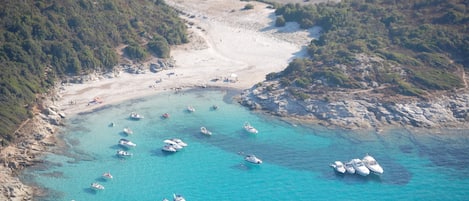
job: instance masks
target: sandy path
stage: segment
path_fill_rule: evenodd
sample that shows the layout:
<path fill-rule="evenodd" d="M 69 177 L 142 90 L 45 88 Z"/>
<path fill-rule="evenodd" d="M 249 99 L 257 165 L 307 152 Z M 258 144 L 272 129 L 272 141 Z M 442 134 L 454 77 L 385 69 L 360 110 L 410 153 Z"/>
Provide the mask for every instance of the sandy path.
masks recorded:
<path fill-rule="evenodd" d="M 181 16 L 193 24 L 189 29 L 191 43 L 171 48 L 171 54 L 177 63 L 174 69 L 157 73 L 136 74 L 118 73 L 115 78 L 101 78 L 82 84 L 70 84 L 62 87 L 59 93 L 61 97 L 57 104 L 65 114 L 75 114 L 108 104 L 116 103 L 128 100 L 178 88 L 194 87 L 204 85 L 208 87 L 228 87 L 242 89 L 249 88 L 255 84 L 264 80 L 267 73 L 280 71 L 285 68 L 293 57 L 303 54 L 302 45 L 307 44 L 311 39 L 311 35 L 320 31 L 316 29 L 306 30 L 298 30 L 297 24 L 289 24 L 281 29 L 277 29 L 272 25 L 275 18 L 273 9 L 267 9 L 267 5 L 256 2 L 248 2 L 254 5 L 254 10 L 243 10 L 245 2 L 229 0 L 193 0 L 189 1 L 183 0 L 166 0 L 168 4 L 187 14 Z M 104 101 L 100 104 L 87 104 L 95 97 L 99 97 Z M 238 82 L 224 82 L 222 78 L 229 78 Z M 218 77 L 220 81 L 211 81 Z M 161 79 L 160 83 L 154 82 Z M 167 73 L 174 73 L 172 76 Z"/>

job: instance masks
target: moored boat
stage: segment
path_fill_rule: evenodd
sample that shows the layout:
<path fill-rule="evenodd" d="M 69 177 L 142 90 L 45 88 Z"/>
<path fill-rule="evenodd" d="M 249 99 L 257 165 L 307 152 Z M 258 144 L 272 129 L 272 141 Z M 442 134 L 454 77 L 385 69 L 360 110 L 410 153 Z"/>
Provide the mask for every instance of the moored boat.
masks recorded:
<path fill-rule="evenodd" d="M 258 132 L 258 130 L 251 125 L 250 124 L 249 122 L 245 122 L 243 127 L 246 131 L 250 133 L 257 134 Z"/>
<path fill-rule="evenodd" d="M 189 145 L 180 139 L 178 138 L 170 138 L 172 139 L 168 139 L 170 140 L 183 147 L 185 147 Z"/>
<path fill-rule="evenodd" d="M 105 172 L 104 174 L 103 172 L 102 178 L 107 180 L 108 179 L 113 179 L 113 174 L 112 176 L 110 172 Z"/>
<path fill-rule="evenodd" d="M 130 119 L 137 120 L 143 119 L 145 117 L 135 112 L 132 112 L 130 115 Z"/>
<path fill-rule="evenodd" d="M 377 161 L 371 156 L 367 154 L 362 160 L 366 167 L 373 173 L 379 175 L 383 174 L 384 170 L 383 169 Z"/>
<path fill-rule="evenodd" d="M 106 188 L 104 186 L 98 183 L 94 182 L 95 183 L 91 183 L 91 189 L 96 190 L 103 190 Z"/>
<path fill-rule="evenodd" d="M 130 135 L 134 133 L 133 132 L 130 128 L 127 127 L 123 129 L 123 131 L 126 135 Z"/>
<path fill-rule="evenodd" d="M 212 105 L 211 109 L 213 110 L 217 110 L 218 109 L 218 105 Z"/>
<path fill-rule="evenodd" d="M 200 130 L 201 133 L 205 135 L 212 135 L 212 132 L 210 131 L 205 127 L 201 127 Z"/>
<path fill-rule="evenodd" d="M 118 150 L 116 154 L 118 157 L 126 158 L 127 157 L 131 157 L 133 154 L 129 152 L 122 150 Z"/>
<path fill-rule="evenodd" d="M 195 112 L 195 108 L 193 106 L 189 106 L 185 109 L 190 113 Z"/>
<path fill-rule="evenodd" d="M 359 159 L 356 158 L 351 160 L 352 165 L 355 170 L 356 173 L 362 176 L 366 176 L 369 175 L 370 171 L 360 159 Z"/>
<path fill-rule="evenodd" d="M 344 174 L 346 171 L 344 164 L 340 161 L 336 161 L 332 164 L 329 165 L 334 168 L 335 171 L 339 173 Z"/>
<path fill-rule="evenodd" d="M 177 150 L 179 150 L 183 148 L 184 147 L 175 142 L 169 139 L 162 141 L 167 144 L 165 145 L 169 145 L 173 147 Z"/>
<path fill-rule="evenodd" d="M 173 194 L 173 201 L 186 201 L 184 197 L 181 195 L 177 194 Z"/>
<path fill-rule="evenodd" d="M 355 174 L 356 171 L 355 170 L 351 162 L 352 161 L 345 163 L 345 168 L 347 173 L 350 174 Z"/>
<path fill-rule="evenodd" d="M 173 145 L 166 144 L 162 147 L 162 151 L 169 152 L 173 152 L 171 153 L 176 152 L 177 152 L 177 149 L 172 146 Z"/>
<path fill-rule="evenodd" d="M 245 161 L 255 164 L 261 164 L 263 161 L 254 155 L 252 154 L 245 156 L 244 159 Z"/>
<path fill-rule="evenodd" d="M 123 138 L 121 139 L 120 139 L 118 143 L 119 145 L 127 148 L 131 148 L 136 146 L 137 145 L 129 140 Z"/>

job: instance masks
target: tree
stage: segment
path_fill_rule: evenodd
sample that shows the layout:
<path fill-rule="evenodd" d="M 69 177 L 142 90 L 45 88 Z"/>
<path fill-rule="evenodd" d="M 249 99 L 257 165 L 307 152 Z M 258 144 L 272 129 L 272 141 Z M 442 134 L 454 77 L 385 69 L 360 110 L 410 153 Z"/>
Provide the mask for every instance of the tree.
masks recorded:
<path fill-rule="evenodd" d="M 282 27 L 286 25 L 286 22 L 284 17 L 282 16 L 277 16 L 275 24 L 275 26 L 280 27 Z"/>

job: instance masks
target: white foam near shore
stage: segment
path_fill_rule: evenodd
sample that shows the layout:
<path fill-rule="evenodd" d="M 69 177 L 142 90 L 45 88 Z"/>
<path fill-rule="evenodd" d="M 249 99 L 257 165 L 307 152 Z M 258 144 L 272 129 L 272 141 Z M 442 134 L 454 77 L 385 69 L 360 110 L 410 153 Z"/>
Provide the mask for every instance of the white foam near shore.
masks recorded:
<path fill-rule="evenodd" d="M 114 78 L 102 78 L 80 84 L 68 84 L 63 86 L 59 94 L 61 98 L 57 104 L 65 114 L 75 114 L 79 112 L 86 111 L 105 105 L 178 88 L 201 86 L 229 87 L 243 89 L 248 88 L 264 80 L 266 74 L 283 70 L 294 56 L 300 54 L 301 47 L 310 40 L 308 31 L 293 31 L 277 30 L 273 25 L 274 10 L 266 8 L 265 4 L 254 2 L 255 9 L 243 11 L 244 3 L 228 1 L 207 2 L 202 0 L 184 1 L 171 0 L 167 3 L 196 17 L 186 17 L 194 25 L 189 27 L 191 43 L 175 47 L 171 51 L 171 55 L 176 61 L 174 69 L 157 73 L 148 72 L 144 74 L 116 73 Z M 284 40 L 288 38 L 301 38 L 295 42 Z M 96 96 L 100 98 L 101 103 L 92 102 Z M 231 79 L 236 82 L 224 82 L 223 78 Z"/>

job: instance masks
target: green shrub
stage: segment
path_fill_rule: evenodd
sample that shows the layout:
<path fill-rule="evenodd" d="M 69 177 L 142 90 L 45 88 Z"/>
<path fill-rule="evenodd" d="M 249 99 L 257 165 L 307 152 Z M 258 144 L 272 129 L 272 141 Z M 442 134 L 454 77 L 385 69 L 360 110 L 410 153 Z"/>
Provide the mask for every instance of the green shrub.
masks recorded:
<path fill-rule="evenodd" d="M 252 4 L 247 4 L 244 6 L 244 10 L 249 10 L 254 8 L 254 5 Z"/>

